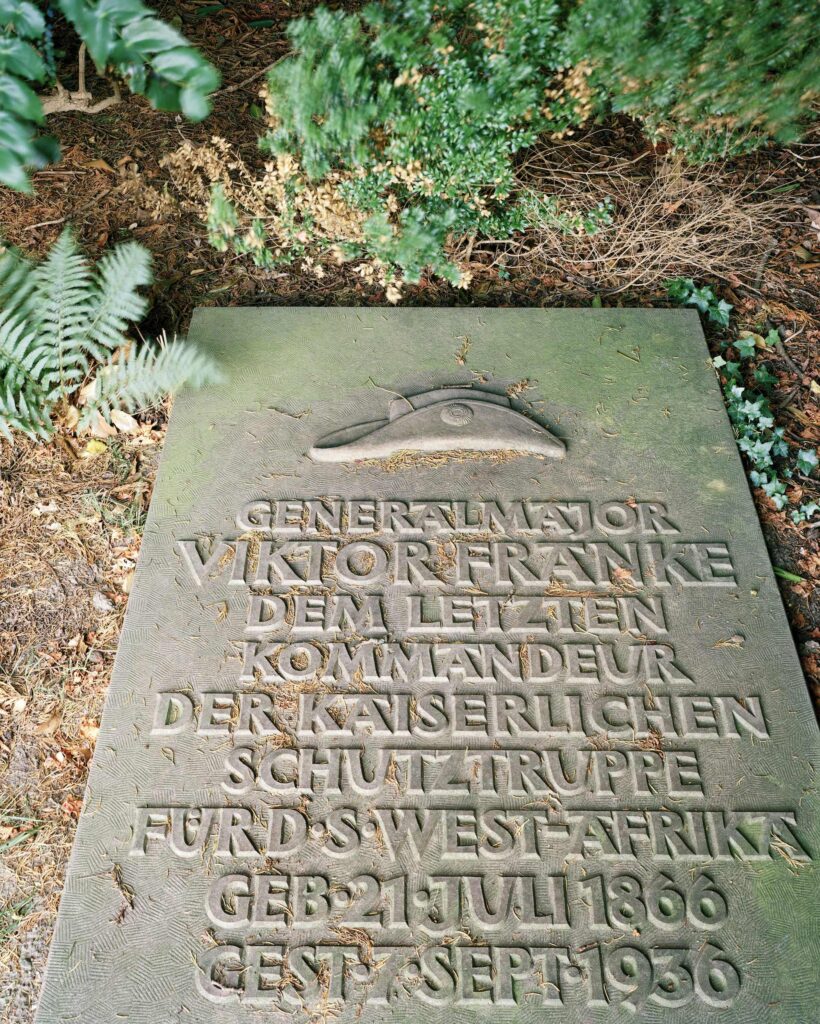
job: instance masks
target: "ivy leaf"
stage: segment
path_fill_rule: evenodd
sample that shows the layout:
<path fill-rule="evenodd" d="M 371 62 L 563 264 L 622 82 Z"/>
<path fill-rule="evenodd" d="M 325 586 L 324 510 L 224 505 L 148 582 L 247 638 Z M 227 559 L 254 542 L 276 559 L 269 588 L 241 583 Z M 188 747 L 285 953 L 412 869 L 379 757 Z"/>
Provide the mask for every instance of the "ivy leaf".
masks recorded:
<path fill-rule="evenodd" d="M 755 342 L 753 336 L 747 336 L 736 339 L 734 346 L 742 359 L 751 359 L 755 354 Z"/>
<path fill-rule="evenodd" d="M 765 388 L 770 388 L 773 384 L 777 383 L 777 377 L 771 373 L 767 366 L 761 365 L 754 370 L 754 377 L 759 384 Z"/>
<path fill-rule="evenodd" d="M 667 293 L 670 299 L 682 303 L 686 302 L 695 289 L 695 285 L 692 278 L 684 278 L 682 277 L 671 280 L 666 283 Z"/>
<path fill-rule="evenodd" d="M 788 502 L 785 492 L 785 485 L 775 477 L 771 477 L 767 482 L 762 485 L 763 490 L 773 503 L 778 510 L 782 510 Z"/>
<path fill-rule="evenodd" d="M 710 306 L 715 297 L 712 289 L 707 286 L 699 288 L 693 288 L 689 296 L 686 300 L 687 304 L 694 305 L 701 313 L 708 314 Z"/>
<path fill-rule="evenodd" d="M 710 305 L 708 312 L 710 319 L 722 326 L 726 326 L 729 324 L 730 314 L 734 306 L 724 300 L 720 300 L 715 304 Z"/>
<path fill-rule="evenodd" d="M 818 457 L 816 452 L 812 449 L 798 451 L 796 458 L 796 464 L 798 471 L 807 476 L 811 475 L 812 471 L 818 466 Z"/>

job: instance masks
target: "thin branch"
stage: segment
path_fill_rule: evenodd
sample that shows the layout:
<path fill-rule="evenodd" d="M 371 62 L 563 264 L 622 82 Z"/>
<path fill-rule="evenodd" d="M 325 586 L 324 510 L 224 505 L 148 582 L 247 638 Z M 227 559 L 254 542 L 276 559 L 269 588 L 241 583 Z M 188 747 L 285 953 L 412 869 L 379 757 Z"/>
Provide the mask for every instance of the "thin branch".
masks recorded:
<path fill-rule="evenodd" d="M 266 66 L 239 82 L 229 86 L 224 87 L 213 94 L 215 96 L 230 94 L 240 90 L 265 75 L 287 57 L 291 56 L 291 51 L 288 51 L 272 63 Z"/>
<path fill-rule="evenodd" d="M 92 200 L 84 204 L 72 212 L 71 216 L 75 217 L 84 212 L 90 207 L 97 204 L 113 190 L 109 188 L 103 192 L 95 195 Z M 41 227 L 63 224 L 67 220 L 67 215 L 54 220 L 50 220 L 37 223 L 26 228 L 25 231 L 31 231 Z"/>

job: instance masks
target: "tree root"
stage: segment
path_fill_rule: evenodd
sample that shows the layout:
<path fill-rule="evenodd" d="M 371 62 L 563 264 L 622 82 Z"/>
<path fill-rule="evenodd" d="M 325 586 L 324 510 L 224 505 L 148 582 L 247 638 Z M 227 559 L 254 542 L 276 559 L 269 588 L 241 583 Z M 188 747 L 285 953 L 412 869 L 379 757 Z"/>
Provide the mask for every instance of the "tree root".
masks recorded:
<path fill-rule="evenodd" d="M 84 42 L 80 47 L 78 55 L 78 87 L 76 91 L 66 90 L 60 82 L 56 83 L 56 94 L 41 98 L 43 113 L 47 116 L 53 114 L 71 111 L 78 111 L 90 114 L 95 114 L 122 101 L 118 83 L 113 83 L 113 95 L 94 103 L 92 94 L 86 89 L 85 71 L 86 46 Z"/>

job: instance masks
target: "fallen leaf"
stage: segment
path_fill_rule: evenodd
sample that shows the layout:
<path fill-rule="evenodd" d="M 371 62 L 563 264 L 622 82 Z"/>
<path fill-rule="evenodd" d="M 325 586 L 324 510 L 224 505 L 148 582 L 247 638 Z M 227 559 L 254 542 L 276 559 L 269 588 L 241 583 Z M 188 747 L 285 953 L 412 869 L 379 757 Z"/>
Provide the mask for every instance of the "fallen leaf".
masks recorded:
<path fill-rule="evenodd" d="M 135 433 L 139 428 L 138 421 L 128 413 L 121 410 L 115 409 L 111 411 L 110 417 L 112 422 L 121 433 Z"/>
<path fill-rule="evenodd" d="M 764 338 L 760 334 L 745 330 L 739 332 L 739 338 L 749 338 L 753 339 L 756 348 L 761 349 L 765 349 L 768 347 Z"/>
<path fill-rule="evenodd" d="M 811 228 L 817 235 L 820 241 L 820 210 L 806 207 L 805 211 L 811 223 Z"/>
<path fill-rule="evenodd" d="M 34 726 L 34 732 L 39 735 L 53 735 L 58 729 L 60 725 L 62 716 L 60 710 L 56 710 L 46 719 Z"/>
<path fill-rule="evenodd" d="M 94 720 L 86 718 L 83 718 L 80 727 L 80 733 L 84 738 L 95 741 L 99 733 L 99 723 Z"/>
<path fill-rule="evenodd" d="M 92 603 L 93 607 L 98 611 L 104 614 L 109 614 L 115 611 L 115 605 L 107 595 L 101 591 L 98 591 L 93 594 Z"/>
<path fill-rule="evenodd" d="M 98 412 L 94 421 L 90 429 L 90 433 L 96 437 L 111 437 L 117 435 L 117 429 L 106 421 L 102 415 Z"/>
<path fill-rule="evenodd" d="M 63 801 L 61 808 L 67 815 L 78 819 L 82 808 L 82 802 L 81 798 L 70 796 Z"/>
<path fill-rule="evenodd" d="M 790 406 L 788 409 L 788 414 L 796 419 L 801 423 L 807 426 L 813 426 L 813 420 L 803 412 Z"/>
<path fill-rule="evenodd" d="M 714 649 L 724 649 L 729 648 L 734 649 L 743 648 L 746 638 L 739 634 L 736 634 L 732 636 L 718 641 L 713 646 Z"/>
<path fill-rule="evenodd" d="M 56 512 L 58 508 L 57 504 L 53 501 L 51 501 L 46 504 L 36 504 L 31 510 L 31 514 L 36 517 L 46 514 Z"/>
<path fill-rule="evenodd" d="M 93 159 L 85 163 L 85 166 L 112 174 L 116 173 L 115 169 L 108 164 L 104 159 Z"/>

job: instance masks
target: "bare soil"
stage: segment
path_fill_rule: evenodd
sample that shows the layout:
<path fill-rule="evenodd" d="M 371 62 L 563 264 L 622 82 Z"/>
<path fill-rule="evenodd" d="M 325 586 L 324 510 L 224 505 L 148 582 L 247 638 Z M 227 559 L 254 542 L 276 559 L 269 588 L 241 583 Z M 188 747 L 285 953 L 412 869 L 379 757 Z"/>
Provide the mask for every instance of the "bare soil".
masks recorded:
<path fill-rule="evenodd" d="M 61 433 L 49 444 L 0 442 L 0 1001 L 0 1021 L 31 1023 L 57 906 L 158 460 L 168 411 L 165 406 L 141 416 L 138 433 L 113 436 L 96 455 L 86 447 L 87 438 Z M 632 124 L 613 120 L 554 146 L 548 143 L 522 158 L 521 179 L 529 184 L 595 203 L 602 193 L 618 197 L 620 218 L 607 238 L 561 240 L 544 233 L 508 244 L 460 242 L 458 251 L 474 275 L 470 289 L 460 292 L 432 279 L 405 290 L 405 304 L 514 306 L 665 305 L 664 278 L 693 275 L 735 306 L 735 325 L 742 330 L 780 329 L 782 343 L 767 362 L 777 377 L 776 416 L 790 440 L 807 448 L 820 442 L 818 235 L 810 214 L 820 206 L 816 169 L 820 148 L 811 142 L 758 154 L 727 167 L 675 172 L 668 155 L 649 147 Z M 68 222 L 93 254 L 120 238 L 135 237 L 154 252 L 156 280 L 144 333 L 184 331 L 195 305 L 384 304 L 385 294 L 348 267 L 336 267 L 320 279 L 297 265 L 270 273 L 210 249 L 200 219 L 177 193 L 161 161 L 185 140 L 202 144 L 215 134 L 230 140 L 250 165 L 263 163 L 255 147 L 263 125 L 255 114 L 262 69 L 287 51 L 285 23 L 314 5 L 306 2 L 237 2 L 214 14 L 202 14 L 212 3 L 156 4 L 167 18 L 181 17 L 182 27 L 223 71 L 224 83 L 211 118 L 195 127 L 132 96 L 92 117 L 76 113 L 56 115 L 48 124 L 64 145 L 62 162 L 37 174 L 32 198 L 3 192 L 2 230 L 8 241 L 42 254 Z M 809 685 L 820 691 L 820 555 L 817 525 L 795 525 L 757 490 L 754 495 L 773 563 L 782 572 L 781 589 Z M 67 43 L 61 72 L 70 87 L 76 53 Z M 111 87 L 91 74 L 89 85 L 101 99 Z M 718 353 L 720 334 L 709 328 L 710 342 Z M 817 481 L 805 483 L 806 497 L 818 493 Z M 273 19 L 271 26 L 249 27 L 253 19 Z"/>

